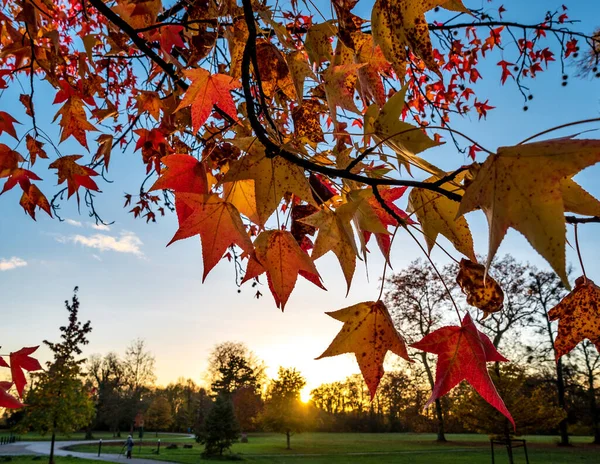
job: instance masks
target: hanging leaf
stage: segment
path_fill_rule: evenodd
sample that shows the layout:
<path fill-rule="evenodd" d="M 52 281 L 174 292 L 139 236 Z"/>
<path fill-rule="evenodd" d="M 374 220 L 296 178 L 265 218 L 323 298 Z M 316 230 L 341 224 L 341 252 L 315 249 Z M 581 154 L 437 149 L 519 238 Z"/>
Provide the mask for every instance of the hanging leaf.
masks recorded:
<path fill-rule="evenodd" d="M 491 379 L 486 366 L 486 362 L 508 362 L 496 349 L 487 336 L 477 329 L 468 312 L 464 317 L 460 326 L 449 326 L 443 327 L 426 336 L 420 341 L 410 346 L 414 348 L 437 355 L 436 379 L 431 396 L 424 407 L 427 407 L 437 399 L 445 395 L 463 380 L 467 381 L 482 397 L 486 401 L 509 419 L 515 427 L 514 421 L 497 391 Z"/>
<path fill-rule="evenodd" d="M 489 248 L 486 268 L 488 268 L 509 227 L 514 228 L 523 234 L 537 251 L 546 259 L 568 289 L 569 284 L 566 272 L 565 247 L 565 240 L 566 229 L 564 215 L 565 207 L 562 195 L 562 189 L 556 187 L 583 169 L 600 161 L 600 140 L 577 140 L 569 138 L 563 138 L 499 149 L 497 154 L 490 155 L 477 171 L 473 180 L 467 187 L 459 208 L 459 216 L 481 207 L 486 215 L 489 226 Z"/>
<path fill-rule="evenodd" d="M 559 321 L 558 330 L 554 345 L 556 353 L 556 360 L 568 353 L 579 343 L 585 339 L 589 339 L 600 352 L 600 288 L 591 280 L 582 275 L 576 281 L 575 288 L 556 306 L 548 312 L 548 316 L 551 321 Z"/>
<path fill-rule="evenodd" d="M 326 313 L 331 317 L 345 324 L 327 349 L 317 359 L 334 356 L 346 353 L 354 353 L 365 381 L 373 399 L 384 372 L 383 364 L 386 354 L 390 351 L 410 362 L 405 341 L 395 328 L 386 306 L 380 301 L 367 301 L 336 311 Z"/>
<path fill-rule="evenodd" d="M 467 303 L 472 306 L 479 308 L 484 312 L 484 320 L 489 314 L 501 311 L 503 307 L 504 297 L 504 293 L 501 287 L 491 276 L 487 275 L 483 265 L 462 258 L 459 265 L 459 272 L 455 280 L 467 297 Z"/>

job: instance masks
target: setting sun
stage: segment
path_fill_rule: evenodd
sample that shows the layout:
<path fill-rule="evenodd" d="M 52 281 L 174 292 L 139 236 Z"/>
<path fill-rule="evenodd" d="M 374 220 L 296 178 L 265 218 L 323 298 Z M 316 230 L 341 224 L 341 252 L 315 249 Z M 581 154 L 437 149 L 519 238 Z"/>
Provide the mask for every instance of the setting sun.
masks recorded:
<path fill-rule="evenodd" d="M 300 394 L 300 398 L 303 403 L 307 403 L 309 402 L 311 398 L 311 393 L 310 395 L 311 389 L 309 386 L 305 386 L 301 391 Z"/>

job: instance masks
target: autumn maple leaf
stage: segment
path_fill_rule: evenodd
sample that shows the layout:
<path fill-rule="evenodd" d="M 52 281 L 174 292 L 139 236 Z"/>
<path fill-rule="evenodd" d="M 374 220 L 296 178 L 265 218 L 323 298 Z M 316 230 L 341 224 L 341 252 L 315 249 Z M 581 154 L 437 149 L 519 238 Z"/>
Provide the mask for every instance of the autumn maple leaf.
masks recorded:
<path fill-rule="evenodd" d="M 224 182 L 230 182 L 250 179 L 254 180 L 257 213 L 262 226 L 271 215 L 275 211 L 281 200 L 287 192 L 292 193 L 298 197 L 316 206 L 310 186 L 302 168 L 280 157 L 269 158 L 266 154 L 264 148 L 256 138 L 249 137 L 234 140 L 234 144 L 247 153 L 246 155 L 233 164 L 223 179 Z"/>
<path fill-rule="evenodd" d="M 254 240 L 255 254 L 249 261 L 243 283 L 266 272 L 269 286 L 277 306 L 283 310 L 296 283 L 299 274 L 319 287 L 324 288 L 321 283 L 319 274 L 307 253 L 302 250 L 290 232 L 278 230 L 269 230 L 262 233 Z"/>
<path fill-rule="evenodd" d="M 420 350 L 438 355 L 436 373 L 436 379 L 431 396 L 424 407 L 427 407 L 437 399 L 448 393 L 455 386 L 463 380 L 467 381 L 482 397 L 486 401 L 509 419 L 514 427 L 514 420 L 497 391 L 492 381 L 486 366 L 486 362 L 508 362 L 496 349 L 488 337 L 477 329 L 468 312 L 464 317 L 460 326 L 449 326 L 443 327 L 426 336 L 418 342 L 410 346 Z"/>
<path fill-rule="evenodd" d="M 347 293 L 349 291 L 356 265 L 356 257 L 358 253 L 353 231 L 350 223 L 351 217 L 345 217 L 337 211 L 332 211 L 325 208 L 313 214 L 300 220 L 300 222 L 316 227 L 319 231 L 314 246 L 311 257 L 314 261 L 330 251 L 335 254 L 340 264 L 347 283 Z"/>
<path fill-rule="evenodd" d="M 177 193 L 191 193 L 208 194 L 206 173 L 204 165 L 193 156 L 185 154 L 175 154 L 162 157 L 161 162 L 167 167 L 161 171 L 160 176 L 148 191 L 170 189 Z"/>
<path fill-rule="evenodd" d="M 427 11 L 439 6 L 455 11 L 468 12 L 460 0 L 398 0 L 394 1 L 386 0 L 377 0 L 372 11 L 371 19 L 374 42 L 380 46 L 386 58 L 392 63 L 399 79 L 404 77 L 408 55 L 407 48 L 415 55 L 422 59 L 427 67 L 441 76 L 437 62 L 434 57 L 428 25 L 424 15 Z"/>
<path fill-rule="evenodd" d="M 15 128 L 14 127 L 14 123 L 19 124 L 17 120 L 15 119 L 9 114 L 3 111 L 0 111 L 0 136 L 4 132 L 6 132 L 14 138 L 18 139 Z"/>
<path fill-rule="evenodd" d="M 244 226 L 239 213 L 232 204 L 224 201 L 216 195 L 204 195 L 193 193 L 176 193 L 176 202 L 183 202 L 190 209 L 190 213 L 184 218 L 180 218 L 179 228 L 175 235 L 169 243 L 200 234 L 204 267 L 203 272 L 203 282 L 208 274 L 221 259 L 228 248 L 233 245 L 237 245 L 247 253 L 253 252 L 253 246 Z"/>
<path fill-rule="evenodd" d="M 47 159 L 48 157 L 45 151 L 42 147 L 45 144 L 33 138 L 31 135 L 27 134 L 26 139 L 26 146 L 28 150 L 30 156 L 29 160 L 30 160 L 32 167 L 35 163 L 37 158 Z"/>
<path fill-rule="evenodd" d="M 344 323 L 343 327 L 327 349 L 317 359 L 348 353 L 354 353 L 365 381 L 373 398 L 384 372 L 383 363 L 388 350 L 410 362 L 405 342 L 394 326 L 393 322 L 386 307 L 382 301 L 367 301 L 336 311 L 326 313 L 331 317 Z"/>
<path fill-rule="evenodd" d="M 458 211 L 459 217 L 480 207 L 486 215 L 489 226 L 489 246 L 487 268 L 490 264 L 509 227 L 513 227 L 524 235 L 535 249 L 546 259 L 568 288 L 569 284 L 566 272 L 565 246 L 566 242 L 565 210 L 573 204 L 581 205 L 581 201 L 575 201 L 573 197 L 587 201 L 581 198 L 582 192 L 569 192 L 569 205 L 563 197 L 564 183 L 581 170 L 600 161 L 600 140 L 581 140 L 563 138 L 510 147 L 501 147 L 496 154 L 490 155 L 477 171 L 472 182 L 467 186 Z"/>
<path fill-rule="evenodd" d="M 391 97 L 380 110 L 376 104 L 370 106 L 364 116 L 364 127 L 365 135 L 373 134 L 375 138 L 393 149 L 396 154 L 399 164 L 405 168 L 407 172 L 411 173 L 411 166 L 417 167 L 431 174 L 439 175 L 443 172 L 416 154 L 442 144 L 433 140 L 421 128 L 405 122 L 401 120 L 405 102 L 408 84 Z"/>
<path fill-rule="evenodd" d="M 15 352 L 11 352 L 9 356 L 12 379 L 19 394 L 22 398 L 23 391 L 26 384 L 26 379 L 23 370 L 30 371 L 35 371 L 43 369 L 37 359 L 31 357 L 30 355 L 37 350 L 39 346 L 34 347 L 25 347 Z"/>
<path fill-rule="evenodd" d="M 590 340 L 600 352 L 600 288 L 591 280 L 582 275 L 576 281 L 575 288 L 557 305 L 548 312 L 548 316 L 551 321 L 559 320 L 558 332 L 554 345 L 556 353 L 556 360 L 568 353 L 580 342 L 586 338 Z"/>
<path fill-rule="evenodd" d="M 46 212 L 52 218 L 51 207 L 46 197 L 35 184 L 30 184 L 26 191 L 24 190 L 19 203 L 28 215 L 29 214 L 35 221 L 36 207 Z"/>
<path fill-rule="evenodd" d="M 427 189 L 413 188 L 409 196 L 408 211 L 414 212 L 421 226 L 430 254 L 437 241 L 439 233 L 447 238 L 457 250 L 466 256 L 472 261 L 476 261 L 473 240 L 467 221 L 463 216 L 457 217 L 459 203 L 448 198 L 444 195 Z M 466 171 L 456 176 L 452 182 L 447 182 L 439 186 L 444 190 L 455 193 L 462 194 L 463 190 L 459 184 L 464 179 Z M 424 181 L 430 183 L 438 181 L 441 177 L 432 176 Z"/>
<path fill-rule="evenodd" d="M 206 121 L 212 112 L 215 105 L 233 119 L 237 120 L 237 110 L 230 91 L 241 86 L 240 82 L 230 76 L 222 74 L 215 74 L 211 75 L 207 70 L 200 68 L 183 71 L 185 76 L 189 78 L 192 82 L 176 111 L 191 105 L 192 125 L 194 132 L 198 132 L 200 128 Z"/>
<path fill-rule="evenodd" d="M 11 409 L 16 409 L 20 408 L 24 406 L 18 399 L 8 393 L 8 391 L 12 386 L 13 382 L 4 381 L 0 381 L 0 407 Z"/>
<path fill-rule="evenodd" d="M 499 312 L 503 306 L 504 294 L 502 289 L 495 279 L 486 274 L 484 265 L 464 259 L 461 259 L 459 266 L 459 272 L 455 280 L 467 297 L 467 303 L 484 311 L 484 319 L 491 313 Z"/>
<path fill-rule="evenodd" d="M 68 199 L 76 192 L 79 202 L 78 189 L 82 186 L 90 190 L 99 191 L 99 189 L 97 185 L 91 177 L 99 175 L 94 170 L 88 167 L 77 164 L 76 161 L 83 157 L 80 155 L 70 155 L 59 158 L 50 164 L 49 168 L 57 169 L 58 180 L 58 184 L 61 184 L 67 180 L 68 195 Z"/>
<path fill-rule="evenodd" d="M 60 114 L 62 117 L 59 123 L 61 130 L 60 142 L 62 142 L 72 135 L 79 143 L 87 149 L 88 148 L 86 131 L 94 131 L 98 130 L 88 120 L 84 108 L 82 100 L 74 96 L 70 96 L 54 117 L 54 122 Z"/>

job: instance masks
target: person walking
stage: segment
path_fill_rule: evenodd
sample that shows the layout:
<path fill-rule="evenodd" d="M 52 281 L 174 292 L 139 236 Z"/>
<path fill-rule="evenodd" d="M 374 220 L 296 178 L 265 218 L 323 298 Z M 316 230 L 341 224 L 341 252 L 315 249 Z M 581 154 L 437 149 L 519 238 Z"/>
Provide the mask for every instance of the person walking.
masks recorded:
<path fill-rule="evenodd" d="M 134 441 L 132 437 L 132 435 L 129 435 L 127 439 L 125 444 L 126 448 L 126 457 L 127 459 L 131 459 L 132 457 L 132 452 L 134 445 Z"/>

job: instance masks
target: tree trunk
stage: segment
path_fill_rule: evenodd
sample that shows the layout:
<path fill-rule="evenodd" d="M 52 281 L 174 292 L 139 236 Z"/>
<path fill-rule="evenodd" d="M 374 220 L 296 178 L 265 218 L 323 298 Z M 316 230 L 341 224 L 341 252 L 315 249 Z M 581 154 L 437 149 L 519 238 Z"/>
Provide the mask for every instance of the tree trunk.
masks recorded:
<path fill-rule="evenodd" d="M 443 411 L 442 405 L 439 398 L 435 400 L 437 420 L 438 424 L 437 439 L 435 439 L 439 442 L 446 442 L 445 433 L 445 427 Z M 430 384 L 432 391 L 435 383 L 431 369 L 428 362 L 426 353 L 421 353 L 422 361 L 425 368 L 428 380 Z"/>
<path fill-rule="evenodd" d="M 290 437 L 290 432 L 288 429 L 286 432 L 287 450 L 291 450 Z"/>
<path fill-rule="evenodd" d="M 596 394 L 594 386 L 594 376 L 591 370 L 588 375 L 588 392 L 590 396 L 590 406 L 592 418 L 592 425 L 594 436 L 593 444 L 600 444 L 600 420 L 596 400 Z"/>
<path fill-rule="evenodd" d="M 557 390 L 559 406 L 566 412 L 565 389 L 564 381 L 563 376 L 562 359 L 559 358 L 556 364 L 557 382 Z M 559 446 L 570 446 L 569 439 L 567 418 L 564 418 L 559 424 L 560 439 Z"/>
<path fill-rule="evenodd" d="M 559 406 L 566 412 L 565 389 L 562 365 L 562 359 L 558 358 L 556 365 L 556 376 L 557 394 Z M 560 441 L 558 446 L 569 446 L 568 425 L 566 417 L 559 424 Z M 546 307 L 544 306 L 548 335 L 554 356 L 556 359 L 556 349 L 554 343 L 554 337 L 550 320 L 549 320 Z"/>
<path fill-rule="evenodd" d="M 49 464 L 54 464 L 54 456 L 55 438 L 55 434 L 54 429 L 51 436 L 51 444 L 49 458 Z"/>

